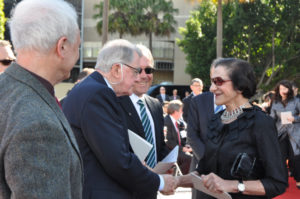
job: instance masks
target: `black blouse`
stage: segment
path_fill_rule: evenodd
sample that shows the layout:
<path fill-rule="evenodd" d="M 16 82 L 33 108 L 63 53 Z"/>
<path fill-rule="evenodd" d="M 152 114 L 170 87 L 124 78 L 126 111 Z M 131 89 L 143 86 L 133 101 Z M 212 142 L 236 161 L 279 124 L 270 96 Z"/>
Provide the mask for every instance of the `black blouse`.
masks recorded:
<path fill-rule="evenodd" d="M 284 192 L 288 184 L 287 170 L 281 158 L 281 154 L 277 137 L 277 131 L 273 119 L 262 112 L 260 108 L 255 106 L 242 110 L 244 111 L 238 118 L 238 119 L 228 124 L 222 124 L 220 117 L 222 112 L 214 115 L 208 125 L 208 132 L 204 158 L 199 162 L 197 170 L 200 174 L 208 174 L 212 172 L 224 179 L 229 180 L 239 180 L 231 176 L 230 170 L 237 155 L 242 152 L 247 154 L 251 157 L 256 159 L 256 165 L 254 171 L 254 175 L 242 180 L 254 180 L 259 179 L 262 183 L 266 192 L 266 196 L 254 196 L 239 194 L 231 194 L 234 199 L 272 198 Z M 207 196 L 206 198 L 212 198 Z"/>

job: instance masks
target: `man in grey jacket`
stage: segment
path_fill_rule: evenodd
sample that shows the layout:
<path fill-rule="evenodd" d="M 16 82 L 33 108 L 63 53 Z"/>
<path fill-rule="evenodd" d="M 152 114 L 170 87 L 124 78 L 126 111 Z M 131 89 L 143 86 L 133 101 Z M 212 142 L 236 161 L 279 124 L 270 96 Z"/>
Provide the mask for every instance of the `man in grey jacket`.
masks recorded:
<path fill-rule="evenodd" d="M 17 61 L 10 66 L 0 77 L 0 187 L 0 199 L 12 198 L 33 199 L 37 198 L 58 199 L 82 199 L 82 186 L 83 180 L 81 159 L 77 144 L 71 129 L 54 95 L 54 85 L 69 77 L 71 69 L 77 60 L 79 55 L 78 49 L 80 41 L 76 12 L 70 4 L 62 0 L 23 0 L 16 7 L 10 22 L 11 36 L 14 47 L 17 53 Z"/>

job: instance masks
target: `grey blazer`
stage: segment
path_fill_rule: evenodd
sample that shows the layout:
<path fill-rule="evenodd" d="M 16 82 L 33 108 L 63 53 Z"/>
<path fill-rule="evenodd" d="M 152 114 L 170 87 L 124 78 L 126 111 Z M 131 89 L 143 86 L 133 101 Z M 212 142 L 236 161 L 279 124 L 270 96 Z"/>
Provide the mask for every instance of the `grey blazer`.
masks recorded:
<path fill-rule="evenodd" d="M 0 75 L 0 178 L 0 199 L 6 199 L 10 198 L 19 199 L 29 199 L 39 198 L 56 199 L 60 198 L 67 199 L 78 199 L 82 198 L 82 186 L 83 182 L 82 165 L 79 150 L 75 139 L 71 129 L 62 111 L 57 104 L 54 98 L 40 82 L 27 71 L 14 62 L 4 73 Z"/>

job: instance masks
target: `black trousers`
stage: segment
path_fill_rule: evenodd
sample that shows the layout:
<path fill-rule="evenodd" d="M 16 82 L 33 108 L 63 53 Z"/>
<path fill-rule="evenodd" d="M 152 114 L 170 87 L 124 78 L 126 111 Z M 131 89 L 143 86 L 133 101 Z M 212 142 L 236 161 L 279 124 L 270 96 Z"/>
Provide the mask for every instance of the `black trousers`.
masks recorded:
<path fill-rule="evenodd" d="M 294 178 L 297 182 L 300 182 L 300 155 L 295 156 L 289 139 L 289 136 L 286 136 L 285 138 L 280 141 L 280 146 L 283 159 L 283 160 L 286 165 L 286 160 L 289 160 L 289 170 Z"/>

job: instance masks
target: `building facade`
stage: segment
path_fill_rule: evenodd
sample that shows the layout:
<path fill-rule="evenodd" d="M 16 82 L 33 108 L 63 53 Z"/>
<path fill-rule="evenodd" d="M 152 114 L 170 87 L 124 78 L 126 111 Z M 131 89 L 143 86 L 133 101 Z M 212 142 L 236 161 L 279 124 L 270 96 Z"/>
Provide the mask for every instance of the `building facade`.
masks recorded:
<path fill-rule="evenodd" d="M 153 35 L 153 51 L 152 51 L 154 58 L 156 71 L 154 75 L 154 84 L 158 84 L 162 82 L 170 82 L 176 84 L 181 84 L 186 85 L 190 84 L 191 76 L 185 73 L 186 63 L 185 56 L 176 43 L 176 39 L 181 37 L 178 31 L 178 27 L 185 27 L 185 21 L 190 17 L 190 11 L 194 9 L 197 5 L 188 3 L 186 0 L 173 0 L 174 8 L 176 8 L 180 11 L 174 16 L 177 23 L 176 32 L 172 33 L 169 37 L 157 37 Z M 94 67 L 95 65 L 97 54 L 102 46 L 102 38 L 97 32 L 96 28 L 97 20 L 92 17 L 99 11 L 93 7 L 103 0 L 84 0 L 84 16 L 83 25 L 84 29 L 83 36 L 83 67 Z M 129 35 L 124 35 L 123 38 L 135 43 L 141 43 L 149 47 L 148 37 L 145 35 L 137 36 L 133 37 Z M 108 34 L 108 40 L 118 38 L 118 34 Z"/>

